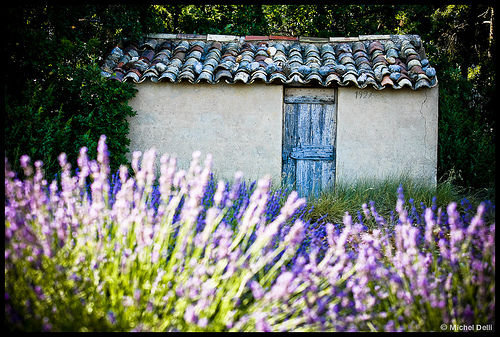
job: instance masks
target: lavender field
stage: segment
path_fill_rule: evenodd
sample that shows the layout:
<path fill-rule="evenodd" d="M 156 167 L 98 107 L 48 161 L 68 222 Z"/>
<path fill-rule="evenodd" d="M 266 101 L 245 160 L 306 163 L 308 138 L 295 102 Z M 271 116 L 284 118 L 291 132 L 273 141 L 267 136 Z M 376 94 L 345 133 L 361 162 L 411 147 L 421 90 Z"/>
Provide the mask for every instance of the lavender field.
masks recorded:
<path fill-rule="evenodd" d="M 271 180 L 264 178 L 249 185 L 238 171 L 233 182 L 216 182 L 211 171 L 211 155 L 203 161 L 196 151 L 188 171 L 177 170 L 175 157 L 161 156 L 161 173 L 154 172 L 155 152 L 134 153 L 131 173 L 123 166 L 117 174 L 111 173 L 104 135 L 99 142 L 97 160 L 88 159 L 85 148 L 81 148 L 77 172 L 73 174 L 64 154 L 59 156 L 62 172 L 58 180 L 47 181 L 40 161 L 31 164 L 27 155 L 20 158 L 25 178 L 20 181 L 5 160 L 5 324 L 8 331 L 442 331 L 470 325 L 487 330 L 495 327 L 495 206 L 488 201 L 462 212 L 454 201 L 444 209 L 431 205 L 417 209 L 407 202 L 402 187 L 392 217 L 380 216 L 374 203 L 359 205 L 359 215 L 345 214 L 343 223 L 328 223 L 321 218 L 313 220 L 308 216 L 311 209 L 294 191 L 272 187 Z"/>

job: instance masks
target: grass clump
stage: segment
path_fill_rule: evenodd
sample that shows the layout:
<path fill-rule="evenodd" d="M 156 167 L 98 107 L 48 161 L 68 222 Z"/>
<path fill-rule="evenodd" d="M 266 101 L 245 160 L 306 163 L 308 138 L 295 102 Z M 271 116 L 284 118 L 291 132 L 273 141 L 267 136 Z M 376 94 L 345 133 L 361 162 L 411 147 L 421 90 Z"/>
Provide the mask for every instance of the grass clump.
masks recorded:
<path fill-rule="evenodd" d="M 360 179 L 353 183 L 338 182 L 334 187 L 322 191 L 319 197 L 309 199 L 308 204 L 311 209 L 309 215 L 312 222 L 322 219 L 327 222 L 336 223 L 342 223 L 345 211 L 354 216 L 361 211 L 360 206 L 364 204 L 374 205 L 381 216 L 388 218 L 394 215 L 394 206 L 398 199 L 398 188 L 402 188 L 406 196 L 410 198 L 408 202 L 414 207 L 419 210 L 432 206 L 436 210 L 440 208 L 445 209 L 448 204 L 454 201 L 460 201 L 458 208 L 462 211 L 477 207 L 481 202 L 487 200 L 494 201 L 494 189 L 468 190 L 455 185 L 453 175 L 449 175 L 440 181 L 434 186 L 423 183 L 406 175 L 399 175 L 391 178 L 381 179 Z"/>

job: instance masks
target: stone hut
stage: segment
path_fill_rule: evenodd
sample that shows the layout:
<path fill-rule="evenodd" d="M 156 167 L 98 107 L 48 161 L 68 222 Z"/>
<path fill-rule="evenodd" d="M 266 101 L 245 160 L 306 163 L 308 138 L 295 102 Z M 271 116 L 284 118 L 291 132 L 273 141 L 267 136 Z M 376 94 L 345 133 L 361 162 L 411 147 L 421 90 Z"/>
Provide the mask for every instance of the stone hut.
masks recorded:
<path fill-rule="evenodd" d="M 138 114 L 130 119 L 130 151 L 154 149 L 159 153 L 177 154 L 180 166 L 186 168 L 195 149 L 213 155 L 214 171 L 219 178 L 232 179 L 235 171 L 242 170 L 248 179 L 257 179 L 267 174 L 290 183 L 303 195 L 314 194 L 338 181 L 352 182 L 360 178 L 385 178 L 403 173 L 431 184 L 436 184 L 438 125 L 438 90 L 436 72 L 429 63 L 420 37 L 415 35 L 371 35 L 322 38 L 306 37 L 169 34 L 153 34 L 139 41 L 123 41 L 112 50 L 103 63 L 102 74 L 110 79 L 135 83 L 138 93 L 129 103 Z"/>

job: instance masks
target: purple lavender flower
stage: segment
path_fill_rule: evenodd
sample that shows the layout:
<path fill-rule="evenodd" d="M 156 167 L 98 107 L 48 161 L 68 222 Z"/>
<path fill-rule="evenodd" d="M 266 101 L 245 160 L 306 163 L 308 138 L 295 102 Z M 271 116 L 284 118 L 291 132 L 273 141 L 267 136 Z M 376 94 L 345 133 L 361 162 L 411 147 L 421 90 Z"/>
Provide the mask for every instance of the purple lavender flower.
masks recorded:
<path fill-rule="evenodd" d="M 197 315 L 196 315 L 194 306 L 189 304 L 185 311 L 184 318 L 184 320 L 188 323 L 196 323 L 197 319 Z"/>
<path fill-rule="evenodd" d="M 208 324 L 208 319 L 205 317 L 203 317 L 199 319 L 197 325 L 203 328 L 205 328 Z"/>
<path fill-rule="evenodd" d="M 474 312 L 471 308 L 471 304 L 467 304 L 465 308 L 463 316 L 464 320 L 463 324 L 470 325 L 474 323 Z"/>
<path fill-rule="evenodd" d="M 134 305 L 134 300 L 129 296 L 125 296 L 122 302 L 122 305 L 125 307 L 130 307 Z"/>
<path fill-rule="evenodd" d="M 110 310 L 110 312 L 109 310 L 106 316 L 107 320 L 113 325 L 115 325 L 117 323 L 116 316 L 114 312 Z"/>
<path fill-rule="evenodd" d="M 264 294 L 264 290 L 257 281 L 253 280 L 250 284 L 250 288 L 252 291 L 252 293 L 255 298 L 255 299 L 259 300 L 262 298 Z"/>
<path fill-rule="evenodd" d="M 255 325 L 255 329 L 259 332 L 271 332 L 272 330 L 272 329 L 268 322 L 267 322 L 265 314 L 261 314 L 256 321 Z"/>
<path fill-rule="evenodd" d="M 53 325 L 49 324 L 49 319 L 46 317 L 43 318 L 43 323 L 42 327 L 43 331 L 47 332 L 52 330 L 52 326 Z"/>
<path fill-rule="evenodd" d="M 33 168 L 30 164 L 30 157 L 26 155 L 22 155 L 24 156 L 21 156 L 20 161 L 21 167 L 23 168 L 25 177 L 30 177 L 33 173 Z"/>
<path fill-rule="evenodd" d="M 395 328 L 395 324 L 393 320 L 389 320 L 385 326 L 385 329 L 384 330 L 388 332 L 392 332 L 396 331 Z"/>
<path fill-rule="evenodd" d="M 277 279 L 275 284 L 271 289 L 269 296 L 270 299 L 277 299 L 284 298 L 289 294 L 289 290 L 288 288 L 290 284 L 294 277 L 294 274 L 291 272 L 284 272 Z"/>
<path fill-rule="evenodd" d="M 33 289 L 35 293 L 40 300 L 44 300 L 45 298 L 44 292 L 43 291 L 41 287 L 39 286 L 35 286 Z"/>
<path fill-rule="evenodd" d="M 140 289 L 135 289 L 134 291 L 134 295 L 133 297 L 136 302 L 139 302 L 141 296 L 141 292 Z"/>
<path fill-rule="evenodd" d="M 106 143 L 106 137 L 105 135 L 101 135 L 99 141 L 98 140 L 97 153 L 97 161 L 100 165 L 101 172 L 106 176 L 109 174 L 109 154 Z"/>
<path fill-rule="evenodd" d="M 172 315 L 184 316 L 185 321 L 206 329 L 210 319 L 220 320 L 212 325 L 237 330 L 256 329 L 262 331 L 308 329 L 327 330 L 410 329 L 434 329 L 427 325 L 429 315 L 441 315 L 444 323 L 450 322 L 452 316 L 470 323 L 477 317 L 492 317 L 495 261 L 495 226 L 483 218 L 489 204 L 480 205 L 474 218 L 469 214 L 470 202 L 461 200 L 467 214 L 460 214 L 455 204 L 449 204 L 444 215 L 440 209 L 434 216 L 435 198 L 432 207 L 417 211 L 414 200 L 409 198 L 410 210 L 405 211 L 402 187 L 398 189 L 397 217 L 386 221 L 377 211 L 373 202 L 361 205 L 356 224 L 347 212 L 341 225 L 308 220 L 304 217 L 309 210 L 293 191 L 285 202 L 285 190 L 270 191 L 271 181 L 266 178 L 248 185 L 241 181 L 241 174 L 237 174 L 233 185 L 213 181 L 211 156 L 207 156 L 204 167 L 199 165 L 201 153 L 195 152 L 189 170 L 176 172 L 174 157 L 162 156 L 159 186 L 154 186 L 154 151 L 147 151 L 140 162 L 140 153 L 135 153 L 132 163 L 134 174 L 130 178 L 125 166 L 108 182 L 108 157 L 104 136 L 100 138 L 97 160 L 89 161 L 83 148 L 78 159 L 79 172 L 72 178 L 65 154 L 58 157 L 63 170 L 60 187 L 55 179 L 47 190 L 40 162 L 35 162 L 35 177 L 22 181 L 6 168 L 6 262 L 6 278 L 10 267 L 20 258 L 35 268 L 41 268 L 41 253 L 58 258 L 58 249 L 90 247 L 83 255 L 73 258 L 81 270 L 92 274 L 82 277 L 73 271 L 56 268 L 58 273 L 66 273 L 74 286 L 92 281 L 92 275 L 99 275 L 98 293 L 103 297 L 106 275 L 99 274 L 106 268 L 114 268 L 114 260 L 121 275 L 136 275 L 136 265 L 141 265 L 141 277 L 151 277 L 145 282 L 152 283 L 150 295 L 137 289 L 123 299 L 122 306 L 140 306 L 141 312 L 156 312 L 167 320 Z M 220 294 L 233 291 L 225 286 L 237 284 L 238 295 L 253 293 L 253 299 L 235 296 L 229 302 L 222 298 L 219 305 L 229 312 L 225 317 L 205 312 L 219 307 L 211 303 Z M 470 292 L 469 286 L 473 287 L 478 299 L 462 300 L 458 294 Z M 38 298 L 43 299 L 46 283 L 40 283 L 32 289 Z M 188 306 L 185 311 L 175 313 L 175 295 L 185 298 L 178 307 Z M 368 230 L 362 222 L 373 218 L 380 228 Z M 410 318 L 416 309 L 422 317 L 423 327 Z M 166 268 L 152 273 L 142 273 L 143 267 Z M 108 311 L 107 320 L 116 325 L 115 313 Z M 29 171 L 28 156 L 22 158 L 22 168 Z M 6 289 L 10 297 L 18 296 L 11 287 Z M 90 174 L 94 181 L 90 186 L 86 181 Z M 145 321 L 140 329 L 150 329 Z"/>
<path fill-rule="evenodd" d="M 159 245 L 155 243 L 152 254 L 151 255 L 151 262 L 152 264 L 156 264 L 156 263 L 159 259 L 160 254 L 159 249 Z"/>
<path fill-rule="evenodd" d="M 298 220 L 294 224 L 285 238 L 285 242 L 290 242 L 291 245 L 294 246 L 302 242 L 304 236 L 303 231 L 304 233 L 304 225 L 302 221 Z"/>
<path fill-rule="evenodd" d="M 225 187 L 225 183 L 223 181 L 219 181 L 216 192 L 214 196 L 214 204 L 217 206 L 221 205 L 222 203 Z"/>

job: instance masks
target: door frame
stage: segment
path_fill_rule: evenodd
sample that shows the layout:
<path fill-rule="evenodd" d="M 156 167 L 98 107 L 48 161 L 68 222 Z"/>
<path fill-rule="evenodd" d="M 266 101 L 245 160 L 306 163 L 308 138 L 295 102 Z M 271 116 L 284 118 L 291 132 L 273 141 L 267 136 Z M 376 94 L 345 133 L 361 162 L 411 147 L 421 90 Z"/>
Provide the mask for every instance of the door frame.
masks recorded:
<path fill-rule="evenodd" d="M 297 159 L 292 158 L 292 151 L 294 158 L 301 155 L 304 156 L 303 160 L 325 160 L 332 161 L 330 171 L 331 177 L 327 184 L 318 188 L 311 186 L 307 187 L 308 193 L 299 193 L 303 197 L 307 197 L 312 194 L 318 196 L 320 190 L 327 188 L 333 188 L 336 180 L 336 151 L 338 103 L 338 91 L 336 87 L 325 88 L 325 87 L 284 86 L 283 95 L 283 112 L 282 141 L 282 166 L 281 173 L 283 185 L 297 190 L 297 179 L 296 175 L 297 165 Z M 332 150 L 322 149 L 320 145 L 316 150 L 314 145 L 305 146 L 304 152 L 302 149 L 293 148 L 294 144 L 290 144 L 287 140 L 291 132 L 290 128 L 298 128 L 298 125 L 290 125 L 290 121 L 287 118 L 287 104 L 323 104 L 333 105 L 333 124 L 331 138 L 332 146 Z M 315 157 L 312 153 L 311 148 L 319 154 Z"/>

